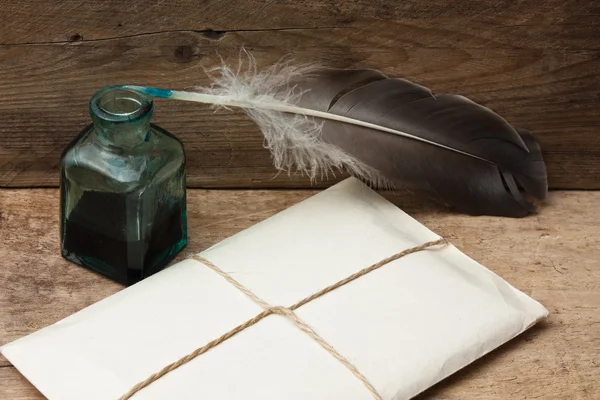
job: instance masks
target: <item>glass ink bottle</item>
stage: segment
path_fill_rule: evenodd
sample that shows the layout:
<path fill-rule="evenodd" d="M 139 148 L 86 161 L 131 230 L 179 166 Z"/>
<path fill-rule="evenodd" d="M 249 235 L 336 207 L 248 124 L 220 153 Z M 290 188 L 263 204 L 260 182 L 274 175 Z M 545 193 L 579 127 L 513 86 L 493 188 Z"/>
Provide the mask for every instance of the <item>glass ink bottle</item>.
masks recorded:
<path fill-rule="evenodd" d="M 94 94 L 88 105 L 92 121 L 63 152 L 61 159 L 61 251 L 63 257 L 106 276 L 125 285 L 131 285 L 161 270 L 187 243 L 187 231 L 185 155 L 182 143 L 168 132 L 150 122 L 153 110 L 152 98 L 140 92 L 119 87 L 107 87 Z"/>

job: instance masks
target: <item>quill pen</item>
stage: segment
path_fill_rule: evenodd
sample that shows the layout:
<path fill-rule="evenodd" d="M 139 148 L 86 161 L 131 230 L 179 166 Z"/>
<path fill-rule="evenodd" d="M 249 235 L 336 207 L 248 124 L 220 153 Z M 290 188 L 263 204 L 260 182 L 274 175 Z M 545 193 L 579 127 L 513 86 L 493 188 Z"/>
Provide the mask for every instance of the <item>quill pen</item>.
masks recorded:
<path fill-rule="evenodd" d="M 204 103 L 217 107 L 243 109 L 260 128 L 277 169 L 289 171 L 293 169 L 307 174 L 313 179 L 334 170 L 345 170 L 376 187 L 401 188 L 425 194 L 460 212 L 475 215 L 522 217 L 536 210 L 530 199 L 544 199 L 547 192 L 546 170 L 539 145 L 530 132 L 514 128 L 493 111 L 462 96 L 449 94 L 434 94 L 427 88 L 403 79 L 390 78 L 375 70 L 353 70 L 325 69 L 279 63 L 258 72 L 254 58 L 250 57 L 249 68 L 235 70 L 224 64 L 211 71 L 212 86 L 183 91 L 128 85 L 124 87 L 156 97 Z"/>

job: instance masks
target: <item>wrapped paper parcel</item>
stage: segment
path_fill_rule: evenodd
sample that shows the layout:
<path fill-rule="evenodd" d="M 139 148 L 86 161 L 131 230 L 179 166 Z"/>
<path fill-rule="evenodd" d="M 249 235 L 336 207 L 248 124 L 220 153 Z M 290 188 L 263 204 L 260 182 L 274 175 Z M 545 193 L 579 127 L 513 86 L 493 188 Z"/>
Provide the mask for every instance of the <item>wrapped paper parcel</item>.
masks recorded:
<path fill-rule="evenodd" d="M 332 400 L 409 399 L 526 330 L 549 313 L 543 306 L 449 244 L 408 254 L 297 308 L 294 313 L 362 375 L 375 391 L 375 395 L 360 378 L 283 313 L 274 313 L 165 375 L 133 395 L 132 399 L 291 400 Z M 1 352 L 50 400 L 118 400 L 136 384 L 264 311 L 262 307 L 224 277 L 196 259 L 187 259 L 48 327 L 4 346 Z M 286 307 L 393 254 L 441 238 L 354 178 L 350 178 L 270 218 L 223 241 L 199 254 L 269 305 Z"/>

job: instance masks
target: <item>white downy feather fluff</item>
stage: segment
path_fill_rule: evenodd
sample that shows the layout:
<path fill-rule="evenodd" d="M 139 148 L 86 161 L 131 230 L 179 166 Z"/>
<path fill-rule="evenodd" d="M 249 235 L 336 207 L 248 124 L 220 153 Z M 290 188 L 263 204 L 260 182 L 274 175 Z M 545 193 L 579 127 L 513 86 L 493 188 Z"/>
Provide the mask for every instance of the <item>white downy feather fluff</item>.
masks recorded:
<path fill-rule="evenodd" d="M 250 53 L 243 51 L 248 60 L 245 69 L 241 55 L 236 71 L 223 62 L 220 66 L 206 71 L 212 82 L 211 87 L 196 87 L 193 91 L 211 96 L 209 102 L 213 108 L 241 107 L 256 123 L 263 133 L 265 146 L 271 153 L 274 165 L 278 170 L 290 173 L 294 171 L 308 175 L 312 181 L 345 170 L 377 187 L 390 186 L 376 171 L 337 147 L 321 140 L 323 122 L 303 114 L 303 109 L 295 106 L 302 93 L 289 84 L 293 78 L 308 75 L 318 67 L 308 65 L 293 65 L 289 62 L 281 61 L 259 72 L 254 58 Z M 293 112 L 284 112 L 287 107 Z M 177 98 L 177 92 L 171 98 Z"/>

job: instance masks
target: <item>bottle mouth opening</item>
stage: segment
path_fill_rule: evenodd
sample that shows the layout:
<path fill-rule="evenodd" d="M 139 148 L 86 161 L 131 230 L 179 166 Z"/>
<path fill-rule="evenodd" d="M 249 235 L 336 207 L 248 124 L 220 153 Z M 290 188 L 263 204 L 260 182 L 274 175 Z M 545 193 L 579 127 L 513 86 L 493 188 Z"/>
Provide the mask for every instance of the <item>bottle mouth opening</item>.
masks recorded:
<path fill-rule="evenodd" d="M 153 105 L 151 97 L 137 91 L 120 87 L 107 87 L 95 93 L 90 102 L 90 111 L 96 116 L 104 120 L 115 122 L 130 122 L 146 115 L 152 111 Z"/>

